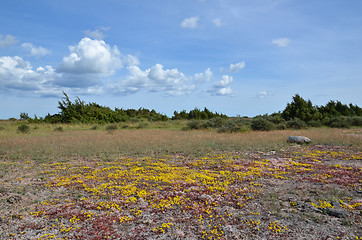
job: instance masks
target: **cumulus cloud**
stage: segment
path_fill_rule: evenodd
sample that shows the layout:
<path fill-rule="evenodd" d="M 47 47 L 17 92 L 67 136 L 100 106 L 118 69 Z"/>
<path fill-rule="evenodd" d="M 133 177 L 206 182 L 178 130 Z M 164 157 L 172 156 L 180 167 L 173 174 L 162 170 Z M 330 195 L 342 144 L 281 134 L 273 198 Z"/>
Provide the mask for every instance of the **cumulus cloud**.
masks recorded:
<path fill-rule="evenodd" d="M 280 38 L 272 40 L 272 44 L 273 44 L 279 47 L 286 47 L 291 43 L 291 39 L 287 38 Z"/>
<path fill-rule="evenodd" d="M 128 66 L 127 68 L 129 73 L 125 78 L 125 79 L 115 84 L 113 84 L 109 87 L 116 93 L 123 94 L 131 94 L 143 90 L 151 92 L 163 92 L 167 95 L 177 96 L 178 95 L 183 95 L 191 92 L 196 86 L 192 83 L 192 78 L 186 76 L 181 72 L 177 69 L 164 69 L 161 64 L 157 64 L 152 67 L 143 71 L 139 67 L 135 66 Z"/>
<path fill-rule="evenodd" d="M 128 64 L 137 65 L 139 60 L 135 57 L 130 55 L 125 56 L 121 54 L 116 46 L 112 47 L 107 44 L 102 40 L 95 40 L 85 37 L 75 46 L 69 46 L 70 53 L 68 56 L 64 57 L 57 71 L 60 72 L 75 74 L 96 74 L 100 77 L 113 75 L 116 70 L 121 68 L 124 64 Z"/>
<path fill-rule="evenodd" d="M 213 76 L 213 72 L 209 69 L 211 68 L 207 68 L 203 73 L 199 73 L 195 74 L 195 76 L 194 77 L 196 82 L 205 82 L 210 81 Z"/>
<path fill-rule="evenodd" d="M 235 73 L 244 68 L 245 68 L 245 61 L 243 61 L 238 63 L 232 64 L 230 64 L 229 69 L 230 72 Z"/>
<path fill-rule="evenodd" d="M 184 19 L 181 23 L 181 27 L 184 28 L 193 29 L 197 28 L 199 19 L 199 17 L 192 17 Z"/>
<path fill-rule="evenodd" d="M 19 41 L 15 38 L 17 37 L 10 35 L 6 35 L 4 38 L 1 34 L 0 37 L 0 47 L 6 47 L 17 44 Z"/>
<path fill-rule="evenodd" d="M 233 78 L 231 76 L 227 75 L 223 75 L 221 80 L 212 86 L 212 88 L 207 91 L 212 95 L 221 96 L 229 95 L 232 93 L 232 89 L 228 86 L 233 80 Z"/>
<path fill-rule="evenodd" d="M 0 58 L 0 89 L 10 91 L 15 90 L 34 91 L 38 91 L 46 88 L 50 86 L 54 80 L 60 76 L 51 66 L 39 67 L 34 70 L 30 63 L 17 56 L 13 57 L 5 56 Z"/>
<path fill-rule="evenodd" d="M 217 18 L 213 19 L 213 22 L 214 26 L 219 27 L 221 27 L 223 24 L 220 18 Z"/>
<path fill-rule="evenodd" d="M 260 91 L 257 95 L 258 98 L 262 99 L 268 96 L 272 95 L 272 93 L 268 91 Z"/>
<path fill-rule="evenodd" d="M 90 30 L 85 30 L 84 32 L 86 35 L 87 36 L 91 38 L 98 39 L 96 40 L 101 40 L 105 38 L 104 30 L 105 31 L 107 31 L 111 28 L 109 27 L 100 27 L 92 31 Z"/>
<path fill-rule="evenodd" d="M 28 51 L 29 51 L 29 55 L 27 56 L 32 56 L 39 57 L 44 56 L 52 53 L 48 50 L 42 47 L 37 47 L 30 43 L 23 43 L 21 46 Z"/>

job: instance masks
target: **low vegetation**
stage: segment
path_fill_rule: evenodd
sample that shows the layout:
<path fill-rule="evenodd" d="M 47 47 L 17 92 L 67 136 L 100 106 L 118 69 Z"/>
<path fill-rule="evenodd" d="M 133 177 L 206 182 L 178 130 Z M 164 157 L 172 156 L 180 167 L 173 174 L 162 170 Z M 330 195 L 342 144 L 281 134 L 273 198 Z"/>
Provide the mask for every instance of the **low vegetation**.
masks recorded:
<path fill-rule="evenodd" d="M 252 118 L 244 117 L 231 117 L 215 112 L 215 113 L 206 108 L 202 110 L 196 108 L 188 112 L 184 110 L 180 112 L 175 111 L 171 119 L 164 114 L 158 113 L 154 110 L 150 110 L 142 108 L 138 109 L 127 109 L 127 110 L 116 108 L 113 110 L 108 107 L 101 106 L 96 103 L 85 103 L 77 97 L 73 103 L 66 93 L 64 93 L 64 98 L 59 103 L 60 113 L 52 115 L 49 114 L 43 118 L 35 116 L 33 119 L 25 112 L 20 114 L 20 119 L 32 123 L 50 123 L 54 124 L 65 123 L 101 124 L 126 123 L 138 123 L 140 129 L 148 126 L 148 123 L 159 122 L 187 120 L 189 121 L 184 130 L 191 129 L 216 129 L 220 132 L 243 132 L 253 130 L 264 131 L 288 129 L 304 129 L 310 127 L 317 127 L 326 126 L 334 128 L 343 128 L 358 127 L 362 126 L 362 109 L 356 105 L 351 104 L 347 105 L 343 104 L 339 101 L 330 101 L 324 106 L 313 106 L 310 100 L 306 101 L 297 94 L 293 97 L 293 101 L 287 104 L 286 108 L 282 112 L 274 113 L 270 115 L 260 115 Z"/>

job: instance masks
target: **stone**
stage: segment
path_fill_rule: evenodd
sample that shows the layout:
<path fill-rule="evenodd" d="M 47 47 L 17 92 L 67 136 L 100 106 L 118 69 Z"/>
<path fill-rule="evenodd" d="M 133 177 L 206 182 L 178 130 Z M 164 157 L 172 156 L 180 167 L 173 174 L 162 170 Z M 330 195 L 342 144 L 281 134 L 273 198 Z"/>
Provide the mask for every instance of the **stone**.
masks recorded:
<path fill-rule="evenodd" d="M 289 136 L 287 140 L 288 142 L 297 143 L 309 143 L 311 140 L 309 138 L 302 136 Z"/>
<path fill-rule="evenodd" d="M 331 216 L 333 216 L 339 218 L 343 218 L 348 216 L 348 215 L 347 211 L 341 209 L 337 209 L 327 208 L 327 214 Z"/>

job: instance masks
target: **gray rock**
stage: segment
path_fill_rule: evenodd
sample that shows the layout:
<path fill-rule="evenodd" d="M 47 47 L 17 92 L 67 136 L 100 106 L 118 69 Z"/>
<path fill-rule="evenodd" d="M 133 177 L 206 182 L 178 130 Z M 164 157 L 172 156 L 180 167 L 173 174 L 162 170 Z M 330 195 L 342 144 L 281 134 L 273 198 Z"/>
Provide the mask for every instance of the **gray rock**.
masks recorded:
<path fill-rule="evenodd" d="M 289 136 L 287 141 L 289 142 L 300 143 L 309 143 L 311 140 L 309 138 L 302 136 Z"/>
<path fill-rule="evenodd" d="M 327 214 L 331 216 L 333 216 L 339 218 L 343 218 L 348 216 L 348 212 L 344 210 L 340 209 L 337 209 L 327 208 Z"/>

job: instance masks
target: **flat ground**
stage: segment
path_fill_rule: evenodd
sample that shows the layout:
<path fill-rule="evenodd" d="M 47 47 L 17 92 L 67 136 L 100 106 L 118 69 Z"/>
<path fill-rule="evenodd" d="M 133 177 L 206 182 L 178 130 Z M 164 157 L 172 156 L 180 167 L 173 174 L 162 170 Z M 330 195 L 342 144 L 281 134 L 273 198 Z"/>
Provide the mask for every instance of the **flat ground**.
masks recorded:
<path fill-rule="evenodd" d="M 338 129 L 325 129 L 221 134 L 211 131 L 187 131 L 159 129 L 119 130 L 108 132 L 104 130 L 87 130 L 87 126 L 78 127 L 62 126 L 63 131 L 48 129 L 54 127 L 33 125 L 30 134 L 16 134 L 16 124 L 4 123 L 0 135 L 0 239 L 360 239 L 362 235 L 361 223 L 362 211 L 362 172 L 361 129 L 346 130 Z M 313 143 L 306 145 L 289 144 L 285 141 L 289 135 L 303 135 L 311 138 Z"/>

